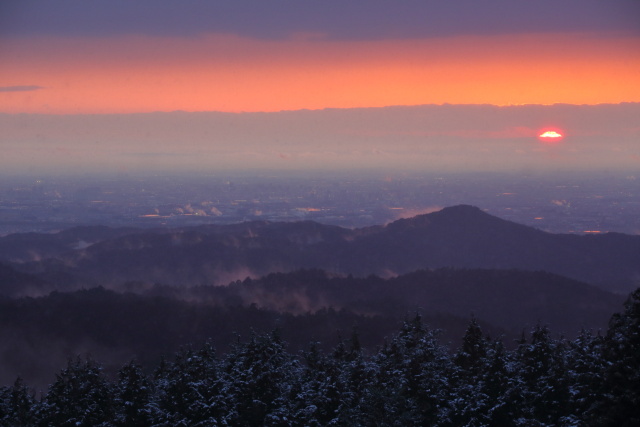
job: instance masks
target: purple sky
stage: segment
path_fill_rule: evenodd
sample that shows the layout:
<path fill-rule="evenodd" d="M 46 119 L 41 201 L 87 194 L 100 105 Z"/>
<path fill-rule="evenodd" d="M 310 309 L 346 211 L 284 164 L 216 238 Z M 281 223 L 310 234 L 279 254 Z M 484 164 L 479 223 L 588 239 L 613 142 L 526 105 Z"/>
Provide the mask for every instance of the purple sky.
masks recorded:
<path fill-rule="evenodd" d="M 156 0 L 4 0 L 0 4 L 0 37 L 38 35 L 101 36 L 119 34 L 133 34 L 189 36 L 207 32 L 227 33 L 258 38 L 282 38 L 297 33 L 322 33 L 333 39 L 371 39 L 441 37 L 456 35 L 486 35 L 520 33 L 579 32 L 622 32 L 636 35 L 640 33 L 640 2 L 636 0 L 544 0 L 528 1 L 506 0 L 407 0 L 399 1 L 377 0 L 355 1 L 333 0 L 311 1 L 291 0 L 283 1 L 245 0 L 223 1 L 200 0 L 190 1 Z"/>

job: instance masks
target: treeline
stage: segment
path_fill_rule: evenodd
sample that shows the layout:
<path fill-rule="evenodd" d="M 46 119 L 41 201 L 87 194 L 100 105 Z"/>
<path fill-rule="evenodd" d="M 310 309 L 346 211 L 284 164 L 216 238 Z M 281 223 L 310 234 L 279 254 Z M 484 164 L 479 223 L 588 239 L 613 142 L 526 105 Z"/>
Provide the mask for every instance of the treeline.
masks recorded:
<path fill-rule="evenodd" d="M 336 276 L 319 269 L 309 269 L 286 273 L 272 273 L 260 278 L 233 282 L 226 286 L 209 286 L 187 287 L 157 286 L 147 294 L 170 296 L 177 299 L 194 300 L 216 305 L 255 304 L 261 307 L 282 312 L 301 313 L 312 312 L 325 307 L 344 308 L 355 312 L 397 317 L 421 307 L 425 313 L 446 313 L 467 319 L 471 313 L 480 319 L 504 330 L 520 329 L 523 325 L 531 325 L 539 320 L 559 333 L 572 334 L 582 327 L 606 329 L 609 316 L 624 302 L 624 296 L 612 294 L 585 283 L 543 271 L 468 269 L 441 268 L 433 270 L 420 270 L 386 279 L 373 275 L 365 277 Z"/>
<path fill-rule="evenodd" d="M 149 370 L 157 364 L 161 354 L 172 354 L 184 345 L 212 339 L 219 353 L 226 353 L 235 333 L 246 338 L 252 329 L 261 334 L 279 327 L 290 351 L 298 352 L 311 341 L 321 341 L 323 350 L 328 350 L 337 343 L 338 333 L 347 334 L 356 324 L 363 349 L 374 349 L 395 332 L 409 313 L 421 312 L 426 324 L 443 331 L 440 340 L 456 349 L 466 328 L 469 316 L 473 313 L 487 335 L 504 337 L 505 345 L 511 350 L 522 328 L 529 329 L 538 321 L 557 333 L 573 338 L 579 329 L 606 330 L 609 316 L 621 306 L 625 297 L 610 294 L 586 284 L 548 273 L 511 270 L 468 270 L 441 269 L 418 271 L 388 279 L 372 276 L 365 278 L 334 276 L 320 270 L 304 270 L 288 273 L 274 273 L 261 278 L 233 282 L 226 286 L 179 287 L 128 283 L 120 287 L 124 293 L 98 288 L 68 292 L 53 292 L 45 296 L 16 298 L 0 296 L 0 385 L 9 385 L 19 374 L 33 387 L 44 388 L 70 355 L 88 353 L 100 360 L 108 374 L 113 374 L 128 360 L 135 359 Z"/>
<path fill-rule="evenodd" d="M 174 354 L 180 347 L 190 343 L 215 342 L 217 351 L 224 354 L 230 350 L 229 344 L 238 336 L 247 338 L 253 330 L 261 334 L 279 327 L 283 332 L 283 338 L 294 352 L 304 349 L 310 340 L 324 342 L 326 351 L 337 343 L 339 333 L 347 334 L 356 324 L 364 347 L 374 348 L 382 343 L 383 339 L 396 331 L 402 319 L 379 316 L 364 316 L 345 310 L 324 309 L 311 313 L 296 315 L 259 308 L 254 305 L 230 305 L 218 306 L 177 300 L 169 297 L 122 294 L 99 288 L 69 293 L 52 293 L 46 297 L 13 299 L 0 299 L 0 385 L 12 384 L 18 374 L 38 389 L 46 387 L 54 375 L 66 362 L 69 356 L 76 354 L 90 354 L 99 360 L 109 375 L 114 374 L 128 360 L 135 359 L 149 370 L 157 364 L 163 354 Z M 452 339 L 459 340 L 466 326 L 466 319 L 425 313 L 426 322 L 439 328 L 447 328 Z"/>
<path fill-rule="evenodd" d="M 572 340 L 553 338 L 548 328 L 539 324 L 510 351 L 500 340 L 489 340 L 474 319 L 470 322 L 460 348 L 451 354 L 439 341 L 438 334 L 426 327 L 419 316 L 405 322 L 398 333 L 370 356 L 361 348 L 357 334 L 325 353 L 313 343 L 298 356 L 289 353 L 278 332 L 252 336 L 248 342 L 236 342 L 225 356 L 219 358 L 209 343 L 197 348 L 183 348 L 171 361 L 163 360 L 151 375 L 146 375 L 140 366 L 132 362 L 123 367 L 115 379 L 107 379 L 98 363 L 90 359 L 75 358 L 58 374 L 46 393 L 38 398 L 19 378 L 13 386 L 0 388 L 0 423 L 9 426 L 33 425 L 80 426 L 158 426 L 265 425 L 282 426 L 359 425 L 510 426 L 563 425 L 640 426 L 640 292 L 639 288 L 630 297 L 623 312 L 612 317 L 606 335 L 600 336 L 584 331 Z"/>

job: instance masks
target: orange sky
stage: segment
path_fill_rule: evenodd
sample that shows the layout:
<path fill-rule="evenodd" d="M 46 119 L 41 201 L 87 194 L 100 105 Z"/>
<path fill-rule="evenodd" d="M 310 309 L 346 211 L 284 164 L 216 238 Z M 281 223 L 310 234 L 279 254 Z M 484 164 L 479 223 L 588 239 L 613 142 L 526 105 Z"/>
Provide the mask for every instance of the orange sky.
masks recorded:
<path fill-rule="evenodd" d="M 199 37 L 167 38 L 122 36 L 115 38 L 17 38 L 0 41 L 0 54 L 4 59 L 0 71 L 0 87 L 41 86 L 37 91 L 0 91 L 0 112 L 73 114 L 84 113 L 120 113 L 162 111 L 268 111 L 431 104 L 596 104 L 640 101 L 640 39 L 584 34 L 560 34 L 433 38 L 426 40 L 329 41 L 315 35 L 300 35 L 287 40 L 262 40 L 212 34 Z"/>

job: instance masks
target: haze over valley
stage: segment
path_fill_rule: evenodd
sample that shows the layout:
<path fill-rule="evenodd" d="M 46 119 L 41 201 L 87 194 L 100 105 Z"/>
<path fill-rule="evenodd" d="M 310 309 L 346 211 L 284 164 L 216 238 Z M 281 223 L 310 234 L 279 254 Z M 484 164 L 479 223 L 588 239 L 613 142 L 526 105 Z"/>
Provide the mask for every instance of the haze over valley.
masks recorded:
<path fill-rule="evenodd" d="M 633 170 L 591 172 L 533 171 L 520 173 L 474 172 L 464 173 L 408 172 L 397 170 L 358 172 L 290 172 L 264 170 L 252 172 L 228 171 L 194 174 L 57 175 L 17 176 L 4 175 L 0 179 L 0 236 L 20 232 L 53 232 L 74 226 L 101 225 L 116 227 L 170 228 L 203 224 L 229 224 L 252 220 L 285 221 L 309 220 L 350 228 L 378 225 L 459 204 L 474 205 L 493 215 L 554 233 L 593 234 L 612 232 L 635 234 L 640 233 L 640 178 Z"/>

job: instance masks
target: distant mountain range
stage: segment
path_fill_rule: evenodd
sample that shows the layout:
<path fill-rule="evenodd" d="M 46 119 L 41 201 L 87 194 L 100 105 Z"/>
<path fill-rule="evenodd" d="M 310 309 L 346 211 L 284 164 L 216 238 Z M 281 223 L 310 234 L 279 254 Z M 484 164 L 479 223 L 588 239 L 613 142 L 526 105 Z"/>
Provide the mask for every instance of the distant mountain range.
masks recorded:
<path fill-rule="evenodd" d="M 352 230 L 313 222 L 250 222 L 225 226 L 212 225 L 175 229 L 114 229 L 103 227 L 81 227 L 54 234 L 15 234 L 0 238 L 0 259 L 25 273 L 32 274 L 52 285 L 41 288 L 44 294 L 53 288 L 67 290 L 98 285 L 116 289 L 128 282 L 157 283 L 174 286 L 224 285 L 246 277 L 256 278 L 270 273 L 294 271 L 303 268 L 317 268 L 341 275 L 392 277 L 421 269 L 454 268 L 512 269 L 550 272 L 592 284 L 608 291 L 626 294 L 640 285 L 640 236 L 618 234 L 586 235 L 553 234 L 491 216 L 476 207 L 461 205 L 383 225 Z"/>

